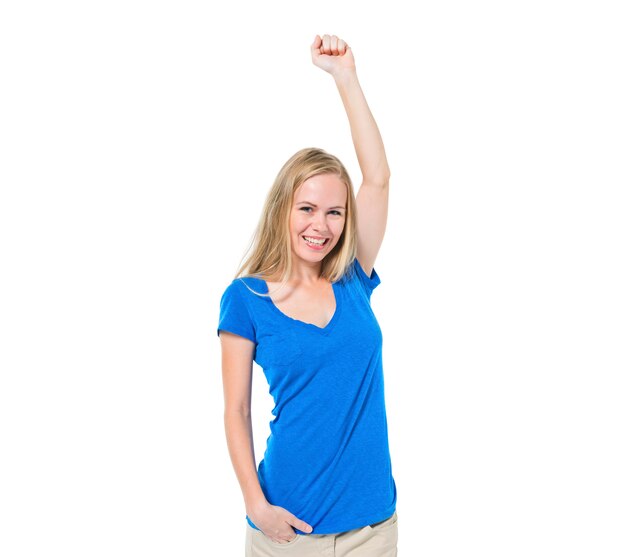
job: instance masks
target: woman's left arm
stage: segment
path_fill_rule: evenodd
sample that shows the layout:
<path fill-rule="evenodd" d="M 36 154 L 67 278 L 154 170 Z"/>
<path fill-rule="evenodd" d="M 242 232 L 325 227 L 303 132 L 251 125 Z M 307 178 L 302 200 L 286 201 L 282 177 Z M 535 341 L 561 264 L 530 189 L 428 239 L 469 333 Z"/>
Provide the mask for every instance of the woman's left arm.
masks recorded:
<path fill-rule="evenodd" d="M 311 46 L 313 63 L 332 75 L 336 84 L 348 117 L 353 141 L 363 180 L 356 196 L 357 206 L 357 228 L 358 232 L 357 259 L 366 273 L 370 276 L 385 233 L 388 210 L 388 196 L 390 172 L 382 139 L 376 123 L 370 110 L 358 80 L 353 56 L 350 47 L 342 40 L 333 35 L 325 35 L 321 38 L 318 34 Z"/>

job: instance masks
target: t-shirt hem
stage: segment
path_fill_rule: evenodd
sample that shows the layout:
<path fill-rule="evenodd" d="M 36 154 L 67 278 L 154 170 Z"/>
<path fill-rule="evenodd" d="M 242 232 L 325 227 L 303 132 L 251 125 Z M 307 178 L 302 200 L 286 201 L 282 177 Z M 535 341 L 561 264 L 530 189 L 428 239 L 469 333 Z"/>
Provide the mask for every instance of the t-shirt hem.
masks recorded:
<path fill-rule="evenodd" d="M 230 326 L 228 327 L 217 327 L 217 335 L 219 336 L 220 331 L 224 331 L 232 333 L 250 340 L 256 344 L 256 340 L 253 336 L 248 333 L 241 330 L 235 327 Z"/>
<path fill-rule="evenodd" d="M 396 503 L 384 510 L 378 513 L 351 519 L 344 522 L 335 522 L 329 525 L 317 527 L 315 525 L 312 534 L 337 534 L 364 527 L 390 518 L 396 511 Z M 246 514 L 246 522 L 253 528 L 260 531 L 249 518 Z M 294 527 L 295 533 L 302 535 L 310 535 L 304 532 Z"/>

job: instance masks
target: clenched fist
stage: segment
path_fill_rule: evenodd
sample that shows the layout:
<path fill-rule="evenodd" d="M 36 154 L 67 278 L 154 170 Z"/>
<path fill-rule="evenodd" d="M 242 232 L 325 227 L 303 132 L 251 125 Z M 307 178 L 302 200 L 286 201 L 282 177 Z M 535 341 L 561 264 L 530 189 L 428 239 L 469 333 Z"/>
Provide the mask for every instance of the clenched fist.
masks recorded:
<path fill-rule="evenodd" d="M 351 48 L 341 39 L 334 35 L 328 35 L 326 34 L 321 37 L 317 34 L 311 47 L 312 60 L 314 64 L 334 76 L 339 72 L 355 70 L 355 63 Z"/>

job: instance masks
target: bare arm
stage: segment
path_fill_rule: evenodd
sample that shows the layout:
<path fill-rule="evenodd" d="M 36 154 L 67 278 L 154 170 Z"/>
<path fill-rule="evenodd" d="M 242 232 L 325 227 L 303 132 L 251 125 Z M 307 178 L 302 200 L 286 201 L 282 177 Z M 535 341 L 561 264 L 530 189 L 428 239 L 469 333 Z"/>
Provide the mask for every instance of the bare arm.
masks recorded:
<path fill-rule="evenodd" d="M 382 139 L 376 123 L 370 110 L 358 80 L 351 48 L 335 36 L 324 35 L 323 40 L 318 34 L 311 47 L 313 62 L 333 76 L 349 120 L 352 138 L 362 175 L 363 181 L 356 196 L 357 206 L 357 226 L 358 234 L 357 257 L 366 273 L 370 275 L 383 240 L 387 221 L 390 171 Z"/>
<path fill-rule="evenodd" d="M 224 424 L 229 454 L 238 480 L 241 488 L 247 512 L 265 501 L 257 476 L 254 452 L 251 411 L 252 361 L 254 348 L 254 344 L 248 339 L 222 330 L 220 335 L 222 350 L 222 372 L 224 395 Z"/>
<path fill-rule="evenodd" d="M 291 540 L 294 536 L 294 527 L 307 532 L 313 531 L 311 527 L 284 508 L 270 504 L 265 497 L 258 480 L 254 451 L 251 410 L 252 366 L 255 345 L 251 340 L 222 330 L 220 336 L 222 351 L 222 371 L 224 395 L 224 420 L 227 443 L 230 456 L 243 496 L 247 514 L 255 525 L 266 535 L 275 541 L 282 542 Z"/>

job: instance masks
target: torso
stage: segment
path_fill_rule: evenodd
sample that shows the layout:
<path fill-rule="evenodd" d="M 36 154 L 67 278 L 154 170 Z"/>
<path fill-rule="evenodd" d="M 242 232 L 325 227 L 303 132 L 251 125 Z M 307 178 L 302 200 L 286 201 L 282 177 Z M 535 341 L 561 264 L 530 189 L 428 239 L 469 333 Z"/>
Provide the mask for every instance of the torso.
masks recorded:
<path fill-rule="evenodd" d="M 232 296 L 224 301 L 224 311 L 232 309 L 230 324 L 233 332 L 247 333 L 256 343 L 254 361 L 263 371 L 274 404 L 266 448 L 258 467 L 258 474 L 267 499 L 276 505 L 286 508 L 309 523 L 321 534 L 344 532 L 378 522 L 392 515 L 395 509 L 396 491 L 392 474 L 386 423 L 382 358 L 382 332 L 370 304 L 370 293 L 375 284 L 355 262 L 355 271 L 332 283 L 320 278 L 312 282 L 293 278 L 278 292 L 274 292 L 279 283 L 277 277 L 268 276 L 266 282 L 255 276 L 233 280 Z M 268 285 L 272 290 L 271 297 L 256 295 L 267 292 Z"/>
<path fill-rule="evenodd" d="M 295 286 L 287 284 L 279 292 L 274 292 L 278 287 L 280 283 L 276 282 L 265 281 L 270 291 L 273 303 L 280 311 L 289 317 L 324 328 L 331 320 L 336 310 L 336 303 L 332 283 L 324 279 L 320 279 L 318 284 L 309 286 Z"/>

